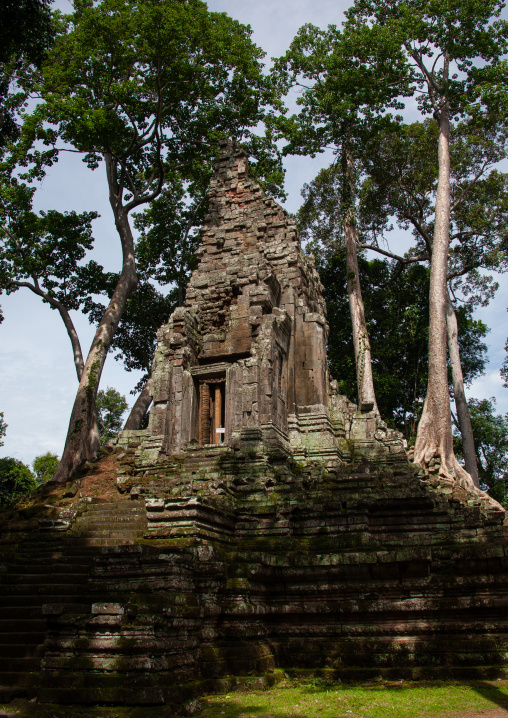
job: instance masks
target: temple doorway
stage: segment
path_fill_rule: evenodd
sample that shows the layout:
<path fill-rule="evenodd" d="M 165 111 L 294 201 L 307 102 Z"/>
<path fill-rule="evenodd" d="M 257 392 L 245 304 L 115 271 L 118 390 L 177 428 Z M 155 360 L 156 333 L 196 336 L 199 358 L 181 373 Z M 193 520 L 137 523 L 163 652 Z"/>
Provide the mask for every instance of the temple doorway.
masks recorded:
<path fill-rule="evenodd" d="M 225 377 L 221 378 L 214 377 L 213 379 L 202 379 L 199 384 L 199 444 L 220 444 L 224 443 L 225 437 Z"/>

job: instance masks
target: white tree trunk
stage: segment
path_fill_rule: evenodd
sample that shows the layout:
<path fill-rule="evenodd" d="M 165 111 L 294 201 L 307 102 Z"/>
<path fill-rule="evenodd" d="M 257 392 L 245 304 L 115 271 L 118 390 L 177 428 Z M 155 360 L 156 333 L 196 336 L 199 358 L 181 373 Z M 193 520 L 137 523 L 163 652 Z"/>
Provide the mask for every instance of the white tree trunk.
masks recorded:
<path fill-rule="evenodd" d="M 440 474 L 449 478 L 462 479 L 468 486 L 473 484 L 471 477 L 460 465 L 454 455 L 452 437 L 451 417 L 447 367 L 447 338 L 446 315 L 447 293 L 447 265 L 449 245 L 450 202 L 449 108 L 445 105 L 441 110 L 439 122 L 440 127 L 438 151 L 439 170 L 436 203 L 435 225 L 432 254 L 429 299 L 430 314 L 429 321 L 429 367 L 427 392 L 422 415 L 418 427 L 415 448 L 415 462 L 427 467 L 432 458 L 438 458 L 441 464 Z"/>
<path fill-rule="evenodd" d="M 458 339 L 458 328 L 456 314 L 448 292 L 447 293 L 447 325 L 448 345 L 452 374 L 453 388 L 458 421 L 463 444 L 466 471 L 470 474 L 475 486 L 479 487 L 479 480 L 475 447 L 473 431 L 469 411 L 465 394 Z"/>

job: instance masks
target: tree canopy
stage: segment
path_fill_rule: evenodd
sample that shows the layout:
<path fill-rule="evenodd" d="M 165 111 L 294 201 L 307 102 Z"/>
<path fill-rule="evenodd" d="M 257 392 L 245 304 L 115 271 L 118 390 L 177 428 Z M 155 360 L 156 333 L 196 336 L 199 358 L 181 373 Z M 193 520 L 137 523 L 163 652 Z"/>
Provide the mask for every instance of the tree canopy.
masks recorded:
<path fill-rule="evenodd" d="M 22 136 L 11 156 L 21 165 L 26 165 L 28 178 L 38 178 L 65 150 L 80 153 L 91 171 L 103 166 L 108 182 L 109 198 L 122 251 L 122 267 L 84 364 L 57 480 L 64 480 L 86 459 L 96 455 L 100 441 L 94 423 L 96 394 L 104 362 L 128 300 L 137 287 L 136 251 L 130 216 L 132 211 L 155 200 L 165 187 L 181 180 L 186 188 L 211 164 L 220 137 L 227 135 L 243 143 L 258 162 L 257 171 L 265 178 L 266 186 L 274 189 L 280 184 L 281 174 L 275 147 L 269 136 L 258 136 L 258 125 L 277 104 L 277 93 L 262 71 L 263 52 L 250 41 L 250 30 L 222 13 L 211 13 L 200 0 L 140 0 L 102 0 L 96 3 L 76 2 L 74 14 L 64 17 L 62 27 L 45 61 L 38 90 L 42 100 L 25 122 Z"/>
<path fill-rule="evenodd" d="M 99 430 L 102 444 L 108 444 L 111 439 L 115 437 L 122 427 L 122 417 L 128 406 L 125 396 L 121 395 L 118 391 L 108 386 L 107 389 L 99 391 L 97 397 L 97 406 L 99 426 Z"/>

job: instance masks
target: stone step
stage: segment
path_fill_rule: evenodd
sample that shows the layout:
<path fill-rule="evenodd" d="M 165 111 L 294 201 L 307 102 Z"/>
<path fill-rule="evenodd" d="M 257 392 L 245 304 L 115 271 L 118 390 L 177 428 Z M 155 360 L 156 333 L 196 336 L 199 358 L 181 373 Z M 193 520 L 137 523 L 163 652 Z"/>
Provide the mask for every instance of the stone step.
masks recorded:
<path fill-rule="evenodd" d="M 82 523 L 76 526 L 74 530 L 78 534 L 82 535 L 87 532 L 92 533 L 99 532 L 103 530 L 118 530 L 126 532 L 130 532 L 135 535 L 137 531 L 141 531 L 146 527 L 147 523 L 146 519 L 143 521 L 123 523 L 107 521 L 99 522 L 91 521 Z"/>
<path fill-rule="evenodd" d="M 4 657 L 0 655 L 0 682 L 4 682 L 1 675 L 5 672 L 10 672 L 17 673 L 21 672 L 25 673 L 37 670 L 40 668 L 40 657 L 36 657 L 32 656 L 28 657 Z"/>
<path fill-rule="evenodd" d="M 135 511 L 142 511 L 144 508 L 144 502 L 143 502 L 130 499 L 116 502 L 107 502 L 94 504 L 92 503 L 88 504 L 85 512 L 92 512 L 96 513 L 125 511 L 128 513 Z"/>
<path fill-rule="evenodd" d="M 137 541 L 134 539 L 124 539 L 123 541 L 116 538 L 78 538 L 75 540 L 80 542 L 80 545 L 99 548 L 100 547 L 117 546 L 121 546 L 134 545 Z"/>
<path fill-rule="evenodd" d="M 144 507 L 142 511 L 137 509 L 128 511 L 124 510 L 116 512 L 106 511 L 88 511 L 78 517 L 77 518 L 75 523 L 79 524 L 83 521 L 90 520 L 130 520 L 134 521 L 143 519 L 146 513 L 146 509 Z"/>
<path fill-rule="evenodd" d="M 37 678 L 37 674 L 32 673 L 31 670 L 24 671 L 22 670 L 12 670 L 6 669 L 4 670 L 0 670 L 0 685 L 4 687 L 13 687 L 25 688 L 34 684 Z"/>
<path fill-rule="evenodd" d="M 101 538 L 136 539 L 137 536 L 142 536 L 146 526 L 141 527 L 143 528 L 138 528 L 122 529 L 117 527 L 109 528 L 99 528 L 91 530 L 87 530 L 83 529 L 79 532 L 82 539 L 91 538 Z"/>
<path fill-rule="evenodd" d="M 0 586 L 5 586 L 33 584 L 39 584 L 44 585 L 50 581 L 52 585 L 69 584 L 80 584 L 86 581 L 88 574 L 83 572 L 75 573 L 55 573 L 50 570 L 45 573 L 37 574 L 18 574 L 14 575 L 8 574 L 0 576 Z"/>
<path fill-rule="evenodd" d="M 68 603 L 75 602 L 76 596 L 79 592 L 73 590 L 72 593 L 58 593 L 56 598 L 49 590 L 43 594 L 34 594 L 33 589 L 31 592 L 20 594 L 14 592 L 6 594 L 0 593 L 0 604 L 1 614 L 3 617 L 6 611 L 20 609 L 25 616 L 27 611 L 34 610 L 38 610 L 43 603 L 55 602 L 62 603 Z"/>
<path fill-rule="evenodd" d="M 2 611 L 0 622 L 0 634 L 2 635 L 13 632 L 15 635 L 30 634 L 34 634 L 39 632 L 45 630 L 46 623 L 42 616 L 42 610 L 37 617 L 26 618 L 22 619 L 18 617 L 8 619 Z"/>
<path fill-rule="evenodd" d="M 41 633 L 38 637 L 34 638 L 30 642 L 25 644 L 7 641 L 0 637 L 0 657 L 3 655 L 8 655 L 11 660 L 35 658 L 40 658 L 43 653 L 42 645 L 46 633 Z"/>
<path fill-rule="evenodd" d="M 35 575 L 33 574 L 43 575 L 47 573 L 61 574 L 70 573 L 68 574 L 83 573 L 87 573 L 93 562 L 80 563 L 68 560 L 64 562 L 44 562 L 38 563 L 7 565 L 7 572 L 11 575 Z"/>
<path fill-rule="evenodd" d="M 70 566 L 82 567 L 85 571 L 95 561 L 96 554 L 88 550 L 84 550 L 79 547 L 74 545 L 74 537 L 72 533 L 66 534 L 66 547 L 65 556 L 61 556 L 57 558 L 43 558 L 36 556 L 19 556 L 14 562 L 6 561 L 5 564 L 11 567 L 19 566 L 19 572 L 23 572 L 26 567 L 34 566 L 53 567 L 63 566 L 65 571 Z"/>
<path fill-rule="evenodd" d="M 58 587 L 58 595 L 67 595 L 71 596 L 76 594 L 81 583 L 67 583 L 55 584 L 48 575 L 44 581 L 34 585 L 28 584 L 16 584 L 12 585 L 4 584 L 1 587 L 1 594 L 3 598 L 15 596 L 23 597 L 32 595 L 40 599 L 41 596 L 53 596 Z"/>
<path fill-rule="evenodd" d="M 22 687 L 18 686 L 12 686 L 0 685 L 0 704 L 7 704 L 17 698 L 23 698 L 27 696 L 26 691 Z M 8 715 L 7 713 L 4 715 Z"/>
<path fill-rule="evenodd" d="M 104 513 L 88 512 L 76 520 L 75 524 L 78 525 L 91 522 L 99 524 L 102 523 L 109 523 L 128 524 L 142 522 L 146 516 L 146 510 L 143 511 L 136 514 L 109 514 L 105 512 Z"/>

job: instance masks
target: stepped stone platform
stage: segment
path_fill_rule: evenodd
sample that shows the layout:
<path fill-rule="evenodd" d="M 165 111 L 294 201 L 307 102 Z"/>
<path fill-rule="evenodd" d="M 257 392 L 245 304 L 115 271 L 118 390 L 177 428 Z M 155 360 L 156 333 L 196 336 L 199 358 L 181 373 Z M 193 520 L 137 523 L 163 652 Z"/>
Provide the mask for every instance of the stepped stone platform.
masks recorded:
<path fill-rule="evenodd" d="M 46 485 L 32 500 L 3 514 L 0 541 L 0 695 L 36 697 L 39 702 L 180 706 L 200 693 L 231 689 L 248 681 L 270 686 L 277 678 L 277 669 L 311 671 L 346 681 L 404 678 L 494 678 L 508 675 L 508 536 L 505 510 L 481 491 L 409 463 L 401 436 L 388 428 L 374 412 L 361 412 L 338 392 L 326 369 L 327 326 L 319 279 L 311 261 L 301 253 L 296 228 L 281 208 L 248 178 L 245 154 L 224 142 L 212 185 L 199 265 L 191 280 L 185 307 L 178 309 L 161 329 L 152 378 L 153 405 L 147 430 L 123 432 L 108 454 L 67 486 Z"/>

